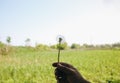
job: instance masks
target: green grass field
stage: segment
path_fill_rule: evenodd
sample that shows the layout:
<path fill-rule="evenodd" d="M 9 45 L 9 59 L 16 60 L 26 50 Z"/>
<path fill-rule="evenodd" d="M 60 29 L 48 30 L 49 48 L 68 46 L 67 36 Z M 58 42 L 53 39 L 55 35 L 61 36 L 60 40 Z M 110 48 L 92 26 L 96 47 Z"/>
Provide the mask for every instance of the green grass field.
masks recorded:
<path fill-rule="evenodd" d="M 56 83 L 56 81 L 54 75 L 54 68 L 52 67 L 52 63 L 57 61 L 57 51 L 34 51 L 22 50 L 21 48 L 21 50 L 6 56 L 0 56 L 0 83 Z M 120 51 L 114 50 L 68 50 L 64 51 L 61 51 L 61 59 L 60 61 L 69 63 L 75 66 L 81 73 L 84 77 L 93 83 L 120 83 Z M 113 82 L 110 82 L 111 81 Z"/>

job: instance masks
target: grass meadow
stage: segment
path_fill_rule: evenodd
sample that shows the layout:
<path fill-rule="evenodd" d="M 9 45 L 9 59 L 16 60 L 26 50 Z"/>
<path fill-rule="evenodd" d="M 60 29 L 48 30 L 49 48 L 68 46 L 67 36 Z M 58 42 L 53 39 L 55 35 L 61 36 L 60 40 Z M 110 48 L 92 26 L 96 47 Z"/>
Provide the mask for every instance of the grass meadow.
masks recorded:
<path fill-rule="evenodd" d="M 35 51 L 24 49 L 18 49 L 20 50 L 6 56 L 0 56 L 0 83 L 56 83 L 56 81 L 54 75 L 54 69 L 56 69 L 52 67 L 52 63 L 57 61 L 57 50 L 47 51 Z M 84 77 L 85 78 L 93 83 L 120 83 L 120 51 L 118 50 L 63 50 L 65 51 L 61 51 L 61 54 L 60 61 L 64 62 L 69 63 L 75 66 Z"/>

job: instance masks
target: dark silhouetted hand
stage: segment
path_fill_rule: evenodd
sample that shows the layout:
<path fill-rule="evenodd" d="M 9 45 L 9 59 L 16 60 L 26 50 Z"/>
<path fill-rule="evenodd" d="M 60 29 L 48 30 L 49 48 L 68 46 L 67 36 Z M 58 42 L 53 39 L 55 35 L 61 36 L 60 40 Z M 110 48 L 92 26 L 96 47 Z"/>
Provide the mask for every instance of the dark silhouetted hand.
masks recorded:
<path fill-rule="evenodd" d="M 78 71 L 78 70 L 71 65 L 66 63 L 61 62 L 59 63 L 56 62 L 56 63 L 51 64 L 54 66 L 52 67 L 56 67 L 55 71 L 55 75 L 57 82 L 58 83 L 91 83 L 89 81 L 85 80 L 82 76 Z"/>

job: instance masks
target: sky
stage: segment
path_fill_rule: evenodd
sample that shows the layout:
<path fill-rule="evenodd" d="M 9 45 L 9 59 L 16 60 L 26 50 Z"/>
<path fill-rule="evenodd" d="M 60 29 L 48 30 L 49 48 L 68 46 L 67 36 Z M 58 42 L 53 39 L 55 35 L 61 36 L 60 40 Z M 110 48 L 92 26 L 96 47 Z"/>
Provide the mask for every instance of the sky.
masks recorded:
<path fill-rule="evenodd" d="M 89 44 L 109 44 L 113 43 L 120 42 L 120 0 L 0 0 L 0 41 L 5 42 L 6 42 L 6 39 L 9 35 L 11 38 L 11 44 L 14 45 L 25 45 L 25 41 L 28 37 L 31 41 L 31 45 L 35 45 L 36 43 L 40 43 L 50 45 L 55 44 L 57 43 L 56 39 L 57 35 L 63 35 L 65 38 L 66 42 L 70 45 L 73 43 L 82 44 L 86 43 Z"/>

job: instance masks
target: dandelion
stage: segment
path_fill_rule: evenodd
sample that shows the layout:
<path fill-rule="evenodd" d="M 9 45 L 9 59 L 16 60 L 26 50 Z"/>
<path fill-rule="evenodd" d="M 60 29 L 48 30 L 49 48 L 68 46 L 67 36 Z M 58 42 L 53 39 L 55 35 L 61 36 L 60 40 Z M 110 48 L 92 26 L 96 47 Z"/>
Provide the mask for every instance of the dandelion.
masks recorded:
<path fill-rule="evenodd" d="M 60 52 L 61 48 L 60 50 L 61 43 L 64 43 L 65 41 L 65 40 L 64 36 L 60 35 L 59 34 L 56 38 L 56 39 L 59 44 L 58 51 L 58 63 L 60 62 L 59 58 L 60 60 Z"/>

